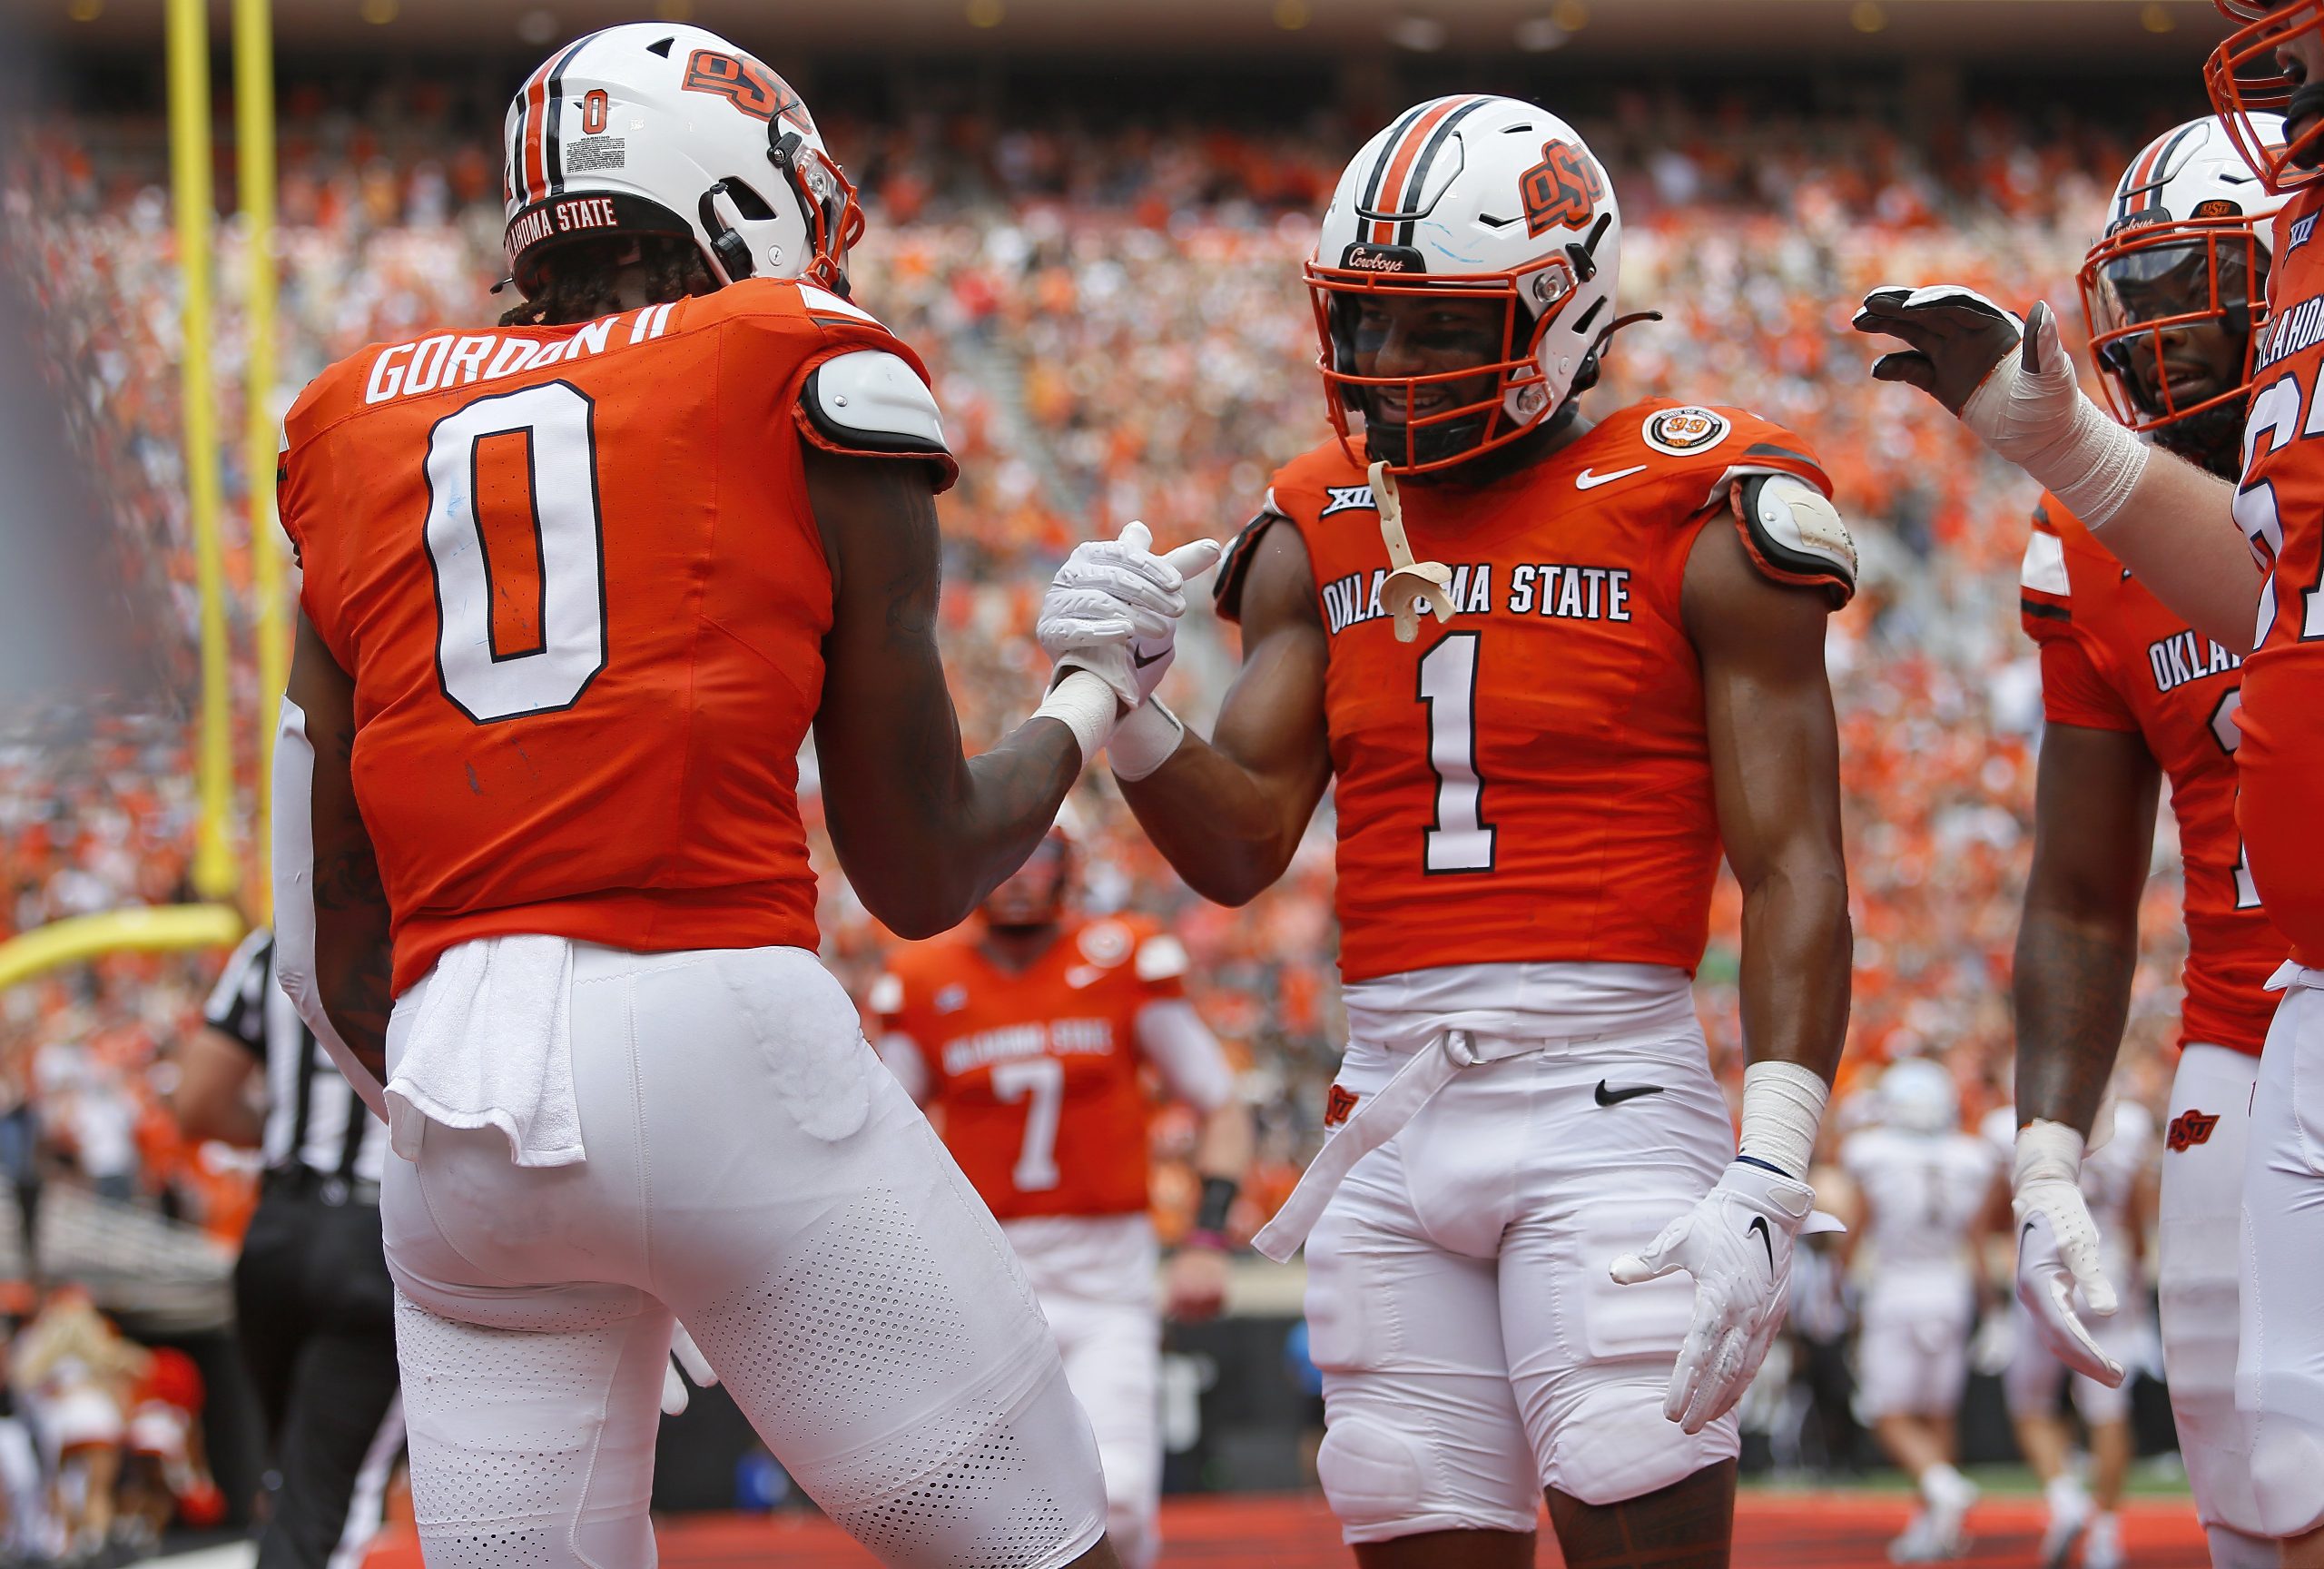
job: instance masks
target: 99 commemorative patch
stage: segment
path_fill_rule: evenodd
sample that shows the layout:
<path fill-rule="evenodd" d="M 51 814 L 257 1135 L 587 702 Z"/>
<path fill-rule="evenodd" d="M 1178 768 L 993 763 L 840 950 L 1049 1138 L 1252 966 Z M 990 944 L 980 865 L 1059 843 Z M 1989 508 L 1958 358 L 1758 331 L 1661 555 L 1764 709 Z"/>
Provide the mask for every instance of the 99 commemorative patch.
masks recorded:
<path fill-rule="evenodd" d="M 1649 447 L 1670 456 L 1687 456 L 1710 449 L 1725 439 L 1732 429 L 1730 420 L 1710 409 L 1699 406 L 1687 406 L 1660 410 L 1647 419 L 1642 435 Z"/>

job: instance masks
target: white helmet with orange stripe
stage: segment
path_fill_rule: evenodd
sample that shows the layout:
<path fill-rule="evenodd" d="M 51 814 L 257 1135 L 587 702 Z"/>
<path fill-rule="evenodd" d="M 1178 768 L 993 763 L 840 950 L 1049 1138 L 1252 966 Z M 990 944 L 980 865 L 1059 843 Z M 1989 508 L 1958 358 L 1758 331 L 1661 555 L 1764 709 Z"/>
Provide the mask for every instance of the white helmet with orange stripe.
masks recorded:
<path fill-rule="evenodd" d="M 505 132 L 506 250 L 512 280 L 529 296 L 537 291 L 543 259 L 568 242 L 639 233 L 691 238 L 721 283 L 753 276 L 803 277 L 843 295 L 845 254 L 863 226 L 852 187 L 829 154 L 801 97 L 763 62 L 704 27 L 642 22 L 606 28 L 560 47 L 535 71 L 509 105 Z"/>
<path fill-rule="evenodd" d="M 2220 120 L 2209 116 L 2175 127 L 2152 141 L 2128 166 L 2111 200 L 2105 233 L 2088 252 L 2079 279 L 2093 357 L 2101 367 L 2112 410 L 2123 423 L 2197 462 L 2230 473 L 2240 466 L 2240 440 L 2255 360 L 2256 324 L 2263 320 L 2273 217 L 2289 198 L 2270 192 Z M 2253 114 L 2250 130 L 2273 145 L 2283 138 L 2283 120 L 2274 114 Z"/>
<path fill-rule="evenodd" d="M 1332 420 L 1345 439 L 1350 410 L 1363 414 L 1369 453 L 1400 475 L 1443 469 L 1516 439 L 1551 419 L 1596 378 L 1596 354 L 1614 328 L 1621 227 L 1615 192 L 1601 165 L 1571 125 L 1535 105 L 1506 97 L 1460 94 L 1413 106 L 1366 143 L 1340 178 L 1305 273 L 1315 311 Z M 1478 350 L 1456 368 L 1397 357 L 1391 347 L 1396 319 L 1443 306 L 1457 301 Z"/>

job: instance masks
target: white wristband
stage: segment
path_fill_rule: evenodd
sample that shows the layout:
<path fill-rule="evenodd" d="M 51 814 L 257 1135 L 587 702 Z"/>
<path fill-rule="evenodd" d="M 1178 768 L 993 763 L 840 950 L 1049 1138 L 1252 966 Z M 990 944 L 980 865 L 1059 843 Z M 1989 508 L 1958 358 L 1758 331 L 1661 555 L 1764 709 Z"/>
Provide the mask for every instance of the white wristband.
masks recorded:
<path fill-rule="evenodd" d="M 1103 678 L 1086 669 L 1076 668 L 1067 671 L 1050 689 L 1031 717 L 1048 717 L 1064 724 L 1073 734 L 1078 745 L 1082 767 L 1087 767 L 1104 746 L 1116 725 L 1120 709 L 1114 690 Z"/>
<path fill-rule="evenodd" d="M 1118 780 L 1134 783 L 1151 775 L 1182 745 L 1187 732 L 1184 724 L 1157 699 L 1150 697 L 1118 725 L 1108 745 L 1108 762 Z"/>
<path fill-rule="evenodd" d="M 2022 1190 L 2030 1180 L 2051 1179 L 2077 1184 L 2085 1147 L 2083 1137 L 2070 1126 L 2037 1118 L 2018 1130 L 2014 1148 L 2012 1175 L 2013 1192 Z"/>
<path fill-rule="evenodd" d="M 1738 1154 L 1774 1166 L 1787 1175 L 1803 1180 L 1810 1167 L 1817 1132 L 1829 1091 L 1828 1084 L 1812 1071 L 1796 1063 L 1774 1061 L 1751 1062 L 1745 1072 Z"/>

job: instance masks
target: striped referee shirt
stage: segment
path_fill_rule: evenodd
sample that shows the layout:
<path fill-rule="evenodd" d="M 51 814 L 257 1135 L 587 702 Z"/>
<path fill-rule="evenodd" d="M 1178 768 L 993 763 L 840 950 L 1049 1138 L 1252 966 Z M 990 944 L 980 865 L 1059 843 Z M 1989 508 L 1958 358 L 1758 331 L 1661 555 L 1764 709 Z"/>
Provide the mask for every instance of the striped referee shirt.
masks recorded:
<path fill-rule="evenodd" d="M 300 1163 L 322 1175 L 379 1182 L 389 1141 L 387 1126 L 371 1114 L 300 1018 L 277 980 L 273 933 L 263 928 L 251 931 L 236 951 L 205 1007 L 205 1021 L 248 1049 L 265 1067 L 269 1103 L 261 1152 L 269 1169 Z"/>

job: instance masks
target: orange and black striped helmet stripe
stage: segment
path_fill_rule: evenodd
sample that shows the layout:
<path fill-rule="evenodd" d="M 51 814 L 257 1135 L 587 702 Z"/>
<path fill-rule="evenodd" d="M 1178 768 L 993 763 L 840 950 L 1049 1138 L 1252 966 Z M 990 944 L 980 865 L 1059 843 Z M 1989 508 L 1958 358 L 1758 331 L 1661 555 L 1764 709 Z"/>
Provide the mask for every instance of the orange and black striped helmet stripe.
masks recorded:
<path fill-rule="evenodd" d="M 510 141 L 504 184 L 510 202 L 521 205 L 563 191 L 564 185 L 560 129 L 563 74 L 596 35 L 585 36 L 544 62 L 517 94 L 519 123 Z"/>
<path fill-rule="evenodd" d="M 1373 244 L 1412 244 L 1415 220 L 1423 214 L 1415 207 L 1425 190 L 1428 174 L 1438 152 L 1460 122 L 1489 101 L 1479 94 L 1463 94 L 1437 99 L 1408 111 L 1389 132 L 1368 175 L 1357 208 L 1361 234 Z"/>
<path fill-rule="evenodd" d="M 2201 122 L 2190 123 L 2154 140 L 2125 175 L 2116 192 L 2114 208 L 2110 217 L 2110 230 L 2134 214 L 2161 209 L 2163 189 L 2173 171 L 2175 155 L 2182 143 L 2200 133 Z M 2186 215 L 2163 213 L 2165 218 Z"/>

